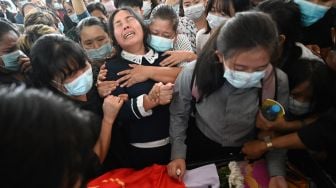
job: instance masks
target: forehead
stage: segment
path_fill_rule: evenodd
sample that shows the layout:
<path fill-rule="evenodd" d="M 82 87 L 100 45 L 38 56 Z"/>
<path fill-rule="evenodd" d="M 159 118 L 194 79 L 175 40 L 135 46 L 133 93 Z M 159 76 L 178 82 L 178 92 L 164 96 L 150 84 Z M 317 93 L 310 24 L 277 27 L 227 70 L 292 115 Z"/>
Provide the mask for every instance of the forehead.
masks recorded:
<path fill-rule="evenodd" d="M 235 64 L 240 65 L 251 67 L 257 67 L 266 65 L 270 60 L 270 56 L 269 52 L 265 49 L 260 47 L 258 47 L 250 50 L 239 52 L 232 58 Z"/>
<path fill-rule="evenodd" d="M 0 47 L 3 48 L 5 46 L 11 46 L 16 45 L 19 36 L 13 31 L 9 31 L 8 33 L 4 34 L 0 40 Z"/>
<path fill-rule="evenodd" d="M 81 34 L 81 37 L 90 37 L 90 38 L 95 37 L 100 35 L 104 35 L 104 36 L 108 35 L 100 26 L 94 25 L 92 26 L 87 26 L 83 27 L 83 28 L 80 34 Z M 82 38 L 82 40 L 86 40 L 83 38 Z"/>
<path fill-rule="evenodd" d="M 150 25 L 150 29 L 161 30 L 163 30 L 169 32 L 173 31 L 173 26 L 171 21 L 169 20 L 164 20 L 159 18 L 155 18 L 157 19 L 154 19 Z"/>
<path fill-rule="evenodd" d="M 130 16 L 133 16 L 131 13 L 125 10 L 122 10 L 117 13 L 116 14 L 113 21 L 114 22 L 120 21 Z"/>

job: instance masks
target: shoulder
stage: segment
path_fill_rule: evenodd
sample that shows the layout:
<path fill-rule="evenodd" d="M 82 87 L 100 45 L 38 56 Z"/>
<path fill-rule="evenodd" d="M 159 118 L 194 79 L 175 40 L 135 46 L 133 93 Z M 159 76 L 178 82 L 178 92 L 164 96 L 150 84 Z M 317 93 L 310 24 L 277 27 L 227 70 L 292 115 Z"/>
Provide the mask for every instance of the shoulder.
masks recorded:
<path fill-rule="evenodd" d="M 276 73 L 279 86 L 282 84 L 288 84 L 288 79 L 287 74 L 282 71 L 281 69 L 277 68 L 275 69 Z"/>

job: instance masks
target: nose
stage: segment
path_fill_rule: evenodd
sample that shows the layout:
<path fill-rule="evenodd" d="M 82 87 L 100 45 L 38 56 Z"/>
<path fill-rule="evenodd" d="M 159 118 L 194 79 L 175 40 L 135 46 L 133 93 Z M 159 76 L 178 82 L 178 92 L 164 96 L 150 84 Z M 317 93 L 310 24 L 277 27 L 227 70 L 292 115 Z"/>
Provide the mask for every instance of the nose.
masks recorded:
<path fill-rule="evenodd" d="M 123 30 L 126 30 L 130 28 L 129 24 L 128 23 L 124 23 L 123 26 Z"/>
<path fill-rule="evenodd" d="M 94 43 L 93 41 L 93 46 L 91 46 L 95 49 L 98 49 L 100 46 L 96 40 Z"/>

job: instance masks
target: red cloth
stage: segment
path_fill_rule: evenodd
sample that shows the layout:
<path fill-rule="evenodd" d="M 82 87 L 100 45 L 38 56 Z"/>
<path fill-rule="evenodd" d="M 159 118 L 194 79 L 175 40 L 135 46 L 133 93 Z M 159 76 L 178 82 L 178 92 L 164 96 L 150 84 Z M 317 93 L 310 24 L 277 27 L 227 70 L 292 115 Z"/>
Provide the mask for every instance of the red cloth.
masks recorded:
<path fill-rule="evenodd" d="M 109 172 L 89 182 L 88 188 L 123 188 L 121 187 L 130 188 L 185 188 L 184 183 L 178 181 L 170 177 L 167 172 L 166 166 L 158 165 L 153 165 L 153 166 L 145 168 L 141 170 L 137 171 L 129 168 L 117 169 Z"/>

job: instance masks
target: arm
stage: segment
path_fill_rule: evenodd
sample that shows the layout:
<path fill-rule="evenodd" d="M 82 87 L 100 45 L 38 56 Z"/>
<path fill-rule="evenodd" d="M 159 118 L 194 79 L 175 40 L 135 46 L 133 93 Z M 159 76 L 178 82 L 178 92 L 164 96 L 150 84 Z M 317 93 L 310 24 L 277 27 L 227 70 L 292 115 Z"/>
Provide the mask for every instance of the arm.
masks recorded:
<path fill-rule="evenodd" d="M 102 125 L 99 137 L 94 147 L 94 151 L 97 155 L 99 158 L 101 163 L 103 163 L 108 152 L 108 150 L 110 146 L 111 137 L 112 133 L 112 127 L 121 106 L 122 106 L 123 102 L 119 97 L 110 96 L 105 98 L 103 105 L 104 116 L 102 121 Z"/>
<path fill-rule="evenodd" d="M 177 77 L 177 76 L 181 70 L 181 68 L 175 67 L 166 67 L 150 66 L 146 66 L 130 64 L 130 69 L 119 72 L 117 76 L 123 76 L 116 81 L 122 86 L 120 87 L 130 87 L 135 84 L 138 83 L 143 82 L 150 79 L 157 82 L 161 82 L 165 84 L 168 83 L 174 83 Z"/>
<path fill-rule="evenodd" d="M 175 83 L 175 87 L 173 96 L 173 100 L 170 106 L 170 139 L 172 147 L 171 153 L 171 157 L 172 161 L 168 164 L 168 173 L 170 176 L 180 180 L 181 181 L 184 175 L 186 167 L 185 163 L 187 146 L 186 147 L 185 140 L 187 136 L 186 133 L 188 126 L 188 121 L 190 116 L 192 96 L 190 87 L 192 78 L 193 70 L 195 63 L 192 63 L 185 67 L 181 73 L 178 77 Z"/>
<path fill-rule="evenodd" d="M 83 0 L 72 0 L 72 4 L 75 11 L 77 15 L 79 20 L 81 20 L 85 18 L 90 16 L 90 15 L 87 11 L 85 4 Z"/>
<path fill-rule="evenodd" d="M 271 144 L 267 148 L 267 143 L 263 141 L 258 140 L 250 141 L 244 144 L 242 151 L 246 156 L 247 159 L 257 159 L 259 158 L 270 149 L 272 148 L 281 149 L 303 149 L 306 147 L 305 146 L 302 142 L 297 133 L 293 133 L 279 137 L 274 138 L 271 140 Z"/>

